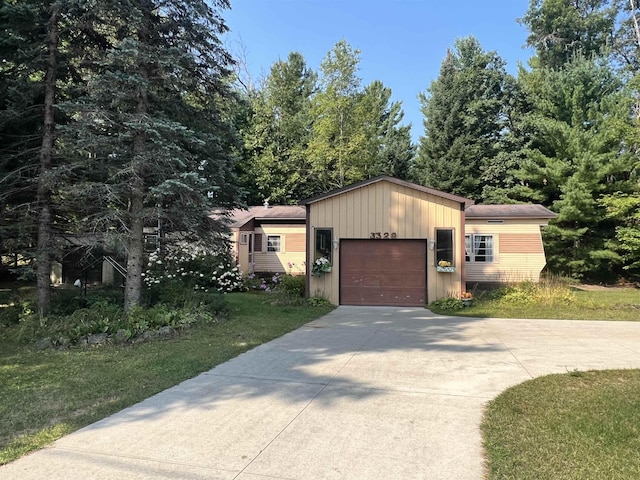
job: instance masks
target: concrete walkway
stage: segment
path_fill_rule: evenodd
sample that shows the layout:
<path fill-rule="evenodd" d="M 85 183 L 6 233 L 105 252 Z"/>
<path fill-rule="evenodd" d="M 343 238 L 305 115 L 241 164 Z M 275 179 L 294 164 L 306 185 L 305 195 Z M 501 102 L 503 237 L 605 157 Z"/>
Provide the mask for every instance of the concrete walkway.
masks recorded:
<path fill-rule="evenodd" d="M 640 323 L 530 320 L 476 319 L 437 316 L 423 309 L 339 307 L 334 312 L 274 341 L 261 346 L 207 372 L 57 441 L 54 445 L 0 468 L 0 478 L 10 480 L 33 479 L 233 479 L 250 480 L 283 479 L 482 479 L 483 459 L 479 427 L 485 403 L 508 387 L 540 375 L 592 369 L 640 367 Z"/>

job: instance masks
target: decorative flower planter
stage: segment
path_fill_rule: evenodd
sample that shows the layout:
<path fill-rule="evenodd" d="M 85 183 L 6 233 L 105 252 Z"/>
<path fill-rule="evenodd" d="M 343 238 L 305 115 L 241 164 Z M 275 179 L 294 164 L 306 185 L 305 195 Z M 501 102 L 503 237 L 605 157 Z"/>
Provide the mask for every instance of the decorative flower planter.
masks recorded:
<path fill-rule="evenodd" d="M 451 266 L 446 267 L 436 266 L 436 270 L 439 272 L 451 273 L 455 272 L 455 267 Z"/>
<path fill-rule="evenodd" d="M 465 308 L 471 307 L 473 300 L 473 298 L 462 298 L 461 301 L 462 301 Z"/>

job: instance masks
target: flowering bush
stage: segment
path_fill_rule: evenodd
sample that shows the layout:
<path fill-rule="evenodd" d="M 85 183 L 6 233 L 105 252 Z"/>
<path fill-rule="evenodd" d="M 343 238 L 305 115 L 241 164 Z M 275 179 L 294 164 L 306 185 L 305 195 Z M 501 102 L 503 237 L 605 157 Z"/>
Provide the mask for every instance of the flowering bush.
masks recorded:
<path fill-rule="evenodd" d="M 146 270 L 143 274 L 144 282 L 147 287 L 174 282 L 201 291 L 215 291 L 224 293 L 244 289 L 244 283 L 238 267 L 234 266 L 232 256 L 225 250 L 212 251 L 196 245 L 181 245 L 168 249 L 162 257 L 159 251 L 152 252 L 149 256 Z"/>
<path fill-rule="evenodd" d="M 326 273 L 331 271 L 332 266 L 329 260 L 325 257 L 320 257 L 314 261 L 312 267 L 312 275 L 319 277 L 321 277 Z"/>

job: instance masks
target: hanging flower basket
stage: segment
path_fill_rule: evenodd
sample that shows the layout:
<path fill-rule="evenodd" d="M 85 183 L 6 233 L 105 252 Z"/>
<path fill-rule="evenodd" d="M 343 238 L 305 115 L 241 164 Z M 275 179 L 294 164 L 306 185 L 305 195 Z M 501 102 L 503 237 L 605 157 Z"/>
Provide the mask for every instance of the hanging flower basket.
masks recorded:
<path fill-rule="evenodd" d="M 314 261 L 312 265 L 312 275 L 317 277 L 321 277 L 325 274 L 331 272 L 332 266 L 329 260 L 325 257 L 320 257 Z"/>

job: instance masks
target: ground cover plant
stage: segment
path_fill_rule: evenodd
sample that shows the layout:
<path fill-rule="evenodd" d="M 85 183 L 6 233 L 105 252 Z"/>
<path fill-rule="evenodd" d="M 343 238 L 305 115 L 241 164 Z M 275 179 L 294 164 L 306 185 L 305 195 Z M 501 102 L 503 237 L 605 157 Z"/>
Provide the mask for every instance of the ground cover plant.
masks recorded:
<path fill-rule="evenodd" d="M 634 480 L 640 477 L 640 370 L 614 370 L 610 371 L 571 372 L 537 378 L 511 388 L 489 403 L 482 425 L 487 461 L 488 478 L 492 480 L 503 479 L 534 480 L 542 479 L 585 480 L 615 479 L 620 480 Z"/>
<path fill-rule="evenodd" d="M 530 318 L 553 319 L 640 321 L 640 288 L 605 288 L 594 290 L 583 290 L 559 280 L 552 280 L 539 283 L 524 282 L 490 291 L 473 291 L 473 300 L 470 307 L 464 309 L 461 301 L 454 296 L 431 303 L 428 307 L 436 313 L 464 316 L 491 318 Z"/>
<path fill-rule="evenodd" d="M 10 333 L 20 325 L 6 325 L 0 328 L 0 464 L 10 461 L 32 450 L 40 448 L 59 437 L 129 406 L 261 344 L 292 330 L 330 311 L 332 307 L 325 302 L 312 302 L 316 306 L 304 305 L 284 305 L 274 302 L 275 294 L 232 293 L 224 296 L 229 306 L 229 318 L 218 322 L 199 322 L 170 339 L 137 344 L 103 345 L 95 347 L 36 350 L 32 343 L 15 343 Z"/>

